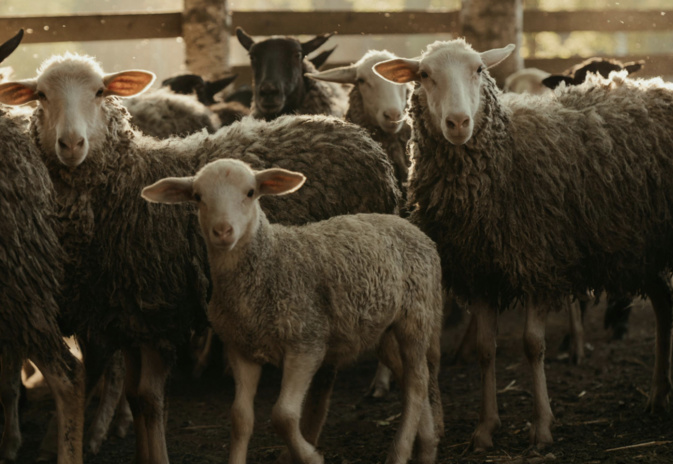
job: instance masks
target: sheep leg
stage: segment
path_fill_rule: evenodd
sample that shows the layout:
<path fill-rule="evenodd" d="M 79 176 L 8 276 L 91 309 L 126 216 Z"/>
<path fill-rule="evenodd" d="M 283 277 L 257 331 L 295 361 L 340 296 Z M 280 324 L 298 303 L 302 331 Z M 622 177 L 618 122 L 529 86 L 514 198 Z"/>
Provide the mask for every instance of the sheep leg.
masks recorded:
<path fill-rule="evenodd" d="M 227 356 L 235 383 L 235 398 L 231 407 L 231 443 L 229 459 L 229 464 L 246 464 L 248 444 L 253 431 L 254 423 L 254 399 L 261 374 L 262 366 L 246 359 L 233 349 L 229 349 Z"/>
<path fill-rule="evenodd" d="M 118 351 L 113 356 L 105 371 L 103 378 L 103 388 L 96 413 L 89 428 L 88 434 L 87 447 L 93 454 L 97 454 L 102 444 L 105 439 L 117 406 L 122 398 L 124 375 L 124 361 L 122 353 Z"/>
<path fill-rule="evenodd" d="M 655 361 L 651 391 L 647 404 L 646 410 L 652 413 L 666 409 L 668 405 L 668 395 L 671 390 L 670 370 L 672 314 L 672 309 L 671 293 L 667 283 L 659 277 L 650 281 L 645 289 L 646 294 L 650 297 L 656 320 Z"/>
<path fill-rule="evenodd" d="M 210 361 L 214 332 L 212 328 L 208 327 L 204 335 L 196 335 L 193 337 L 199 338 L 199 347 L 194 350 L 196 354 L 195 355 L 194 367 L 192 371 L 192 378 L 199 379 L 210 363 Z"/>
<path fill-rule="evenodd" d="M 470 447 L 475 451 L 480 452 L 493 447 L 492 435 L 501 425 L 498 412 L 497 401 L 495 359 L 496 355 L 496 342 L 498 318 L 498 312 L 496 308 L 492 307 L 484 300 L 476 300 L 472 306 L 473 316 L 476 326 L 478 358 L 481 372 L 482 394 L 480 417 L 479 423 L 471 438 Z"/>
<path fill-rule="evenodd" d="M 313 445 L 308 442 L 303 436 L 300 429 L 300 422 L 302 410 L 302 406 L 313 377 L 321 365 L 324 355 L 324 351 L 307 353 L 287 353 L 283 360 L 283 372 L 280 395 L 272 410 L 272 424 L 279 435 L 285 440 L 294 463 L 309 464 L 323 464 L 324 460 Z"/>
<path fill-rule="evenodd" d="M 19 400 L 20 396 L 22 359 L 18 358 L 7 350 L 3 350 L 1 359 L 0 382 L 0 399 L 4 412 L 4 428 L 2 438 L 0 445 L 0 463 L 15 461 L 22 441 L 19 418 Z"/>
<path fill-rule="evenodd" d="M 570 327 L 570 338 L 569 353 L 571 362 L 576 365 L 580 365 L 585 358 L 584 345 L 584 336 L 582 316 L 579 301 L 573 301 L 569 299 L 566 302 L 568 308 Z"/>
<path fill-rule="evenodd" d="M 550 428 L 554 418 L 551 409 L 547 389 L 546 378 L 544 368 L 545 344 L 545 328 L 547 313 L 546 307 L 534 304 L 531 298 L 526 305 L 526 319 L 523 339 L 525 353 L 531 367 L 533 378 L 534 417 L 530 432 L 531 444 L 541 448 L 548 444 L 554 443 Z"/>
<path fill-rule="evenodd" d="M 147 435 L 149 456 L 148 464 L 165 464 L 169 462 L 165 436 L 165 385 L 170 370 L 158 350 L 148 345 L 142 345 L 140 350 L 141 358 L 141 375 L 138 387 L 138 393 L 142 406 L 142 413 L 145 419 Z"/>
<path fill-rule="evenodd" d="M 463 363 L 468 363 L 474 357 L 473 353 L 479 350 L 477 336 L 477 322 L 475 316 L 472 316 L 454 356 L 452 363 L 454 364 Z"/>
<path fill-rule="evenodd" d="M 143 405 L 139 396 L 139 386 L 141 374 L 141 356 L 138 349 L 129 348 L 124 350 L 126 379 L 125 377 L 125 389 L 126 395 L 133 417 L 133 421 L 136 440 L 135 463 L 140 464 L 149 463 L 149 451 L 148 436 L 145 417 L 143 413 Z"/>
<path fill-rule="evenodd" d="M 419 462 L 426 464 L 434 462 L 434 458 L 436 450 L 436 439 L 433 422 L 433 415 L 429 401 L 428 394 L 429 372 L 426 357 L 427 348 L 422 350 L 421 345 L 416 338 L 417 334 L 398 334 L 397 338 L 402 364 L 402 377 L 403 409 L 400 424 L 386 460 L 386 464 L 406 464 L 411 457 L 415 438 L 419 438 Z M 424 423 L 419 425 L 422 418 Z"/>
<path fill-rule="evenodd" d="M 337 370 L 335 366 L 331 365 L 323 365 L 318 369 L 311 382 L 307 397 L 304 403 L 304 407 L 301 418 L 301 430 L 304 437 L 311 445 L 316 446 L 329 409 L 330 399 L 336 377 Z"/>
<path fill-rule="evenodd" d="M 119 438 L 123 438 L 126 436 L 129 426 L 133 422 L 133 418 L 130 407 L 125 395 L 123 393 L 119 399 L 115 413 L 114 419 L 111 428 L 113 434 Z"/>
<path fill-rule="evenodd" d="M 53 344 L 52 349 L 43 357 L 40 353 L 34 354 L 30 357 L 42 373 L 54 396 L 58 431 L 58 464 L 79 464 L 83 463 L 82 448 L 84 421 L 85 393 L 85 375 L 83 365 L 72 355 L 62 339 L 56 337 Z M 63 360 L 62 363 L 53 362 L 54 357 L 53 353 L 58 353 L 56 359 Z"/>
<path fill-rule="evenodd" d="M 379 363 L 374 377 L 367 392 L 366 396 L 373 398 L 383 398 L 390 390 L 390 385 L 392 373 L 388 367 L 381 363 Z"/>

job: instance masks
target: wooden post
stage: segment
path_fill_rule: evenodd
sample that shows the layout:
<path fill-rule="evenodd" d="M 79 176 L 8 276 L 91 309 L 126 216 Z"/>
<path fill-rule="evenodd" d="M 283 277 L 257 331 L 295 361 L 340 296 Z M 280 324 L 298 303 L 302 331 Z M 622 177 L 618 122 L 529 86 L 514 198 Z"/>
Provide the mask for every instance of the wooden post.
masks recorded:
<path fill-rule="evenodd" d="M 517 47 L 510 57 L 500 64 L 488 71 L 495 78 L 499 86 L 502 86 L 506 77 L 523 67 L 523 59 L 520 53 L 520 48 L 522 43 L 523 13 L 522 0 L 462 0 L 462 7 L 460 12 L 461 32 L 467 42 L 471 44 L 476 51 L 480 52 L 491 49 L 503 47 L 510 43 L 514 43 Z"/>
<path fill-rule="evenodd" d="M 227 6 L 227 0 L 184 0 L 184 7 L 182 21 L 182 34 L 185 46 L 186 66 L 191 73 L 200 75 L 207 79 L 218 79 L 230 73 L 229 58 L 229 40 L 231 36 L 231 18 Z"/>

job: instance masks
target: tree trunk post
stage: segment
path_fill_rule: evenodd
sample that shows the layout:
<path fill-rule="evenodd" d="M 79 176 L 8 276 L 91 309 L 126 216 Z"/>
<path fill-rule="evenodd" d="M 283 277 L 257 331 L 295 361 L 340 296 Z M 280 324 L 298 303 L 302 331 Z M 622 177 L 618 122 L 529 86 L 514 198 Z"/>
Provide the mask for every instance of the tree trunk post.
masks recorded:
<path fill-rule="evenodd" d="M 231 36 L 231 17 L 229 13 L 226 0 L 184 0 L 184 5 L 182 23 L 182 31 L 185 47 L 186 66 L 191 73 L 200 75 L 207 79 L 218 79 L 230 73 L 229 58 L 229 40 Z"/>
<path fill-rule="evenodd" d="M 462 7 L 460 12 L 461 32 L 467 42 L 471 44 L 476 51 L 480 52 L 505 46 L 510 43 L 516 44 L 516 48 L 511 56 L 488 72 L 495 78 L 499 86 L 503 86 L 505 78 L 523 67 L 523 59 L 520 52 L 522 43 L 523 11 L 522 0 L 462 0 Z"/>

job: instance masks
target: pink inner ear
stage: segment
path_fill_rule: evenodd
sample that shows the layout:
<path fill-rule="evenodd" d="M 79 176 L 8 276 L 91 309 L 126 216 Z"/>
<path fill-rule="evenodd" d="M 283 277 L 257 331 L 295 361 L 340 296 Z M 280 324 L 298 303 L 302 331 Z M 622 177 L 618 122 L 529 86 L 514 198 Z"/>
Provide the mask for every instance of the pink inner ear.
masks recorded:
<path fill-rule="evenodd" d="M 36 95 L 33 89 L 29 87 L 18 83 L 13 84 L 7 84 L 6 86 L 2 91 L 3 96 L 1 101 L 8 103 L 8 104 L 19 105 L 35 99 Z"/>
<path fill-rule="evenodd" d="M 147 85 L 151 83 L 153 79 L 151 75 L 139 72 L 128 72 L 116 77 L 109 82 L 106 89 L 110 92 L 120 96 L 129 96 L 134 95 L 144 89 Z"/>
<path fill-rule="evenodd" d="M 413 81 L 417 79 L 417 73 L 411 69 L 408 64 L 400 60 L 395 60 L 393 61 L 380 63 L 374 66 L 376 71 L 387 79 L 399 83 L 405 83 Z"/>

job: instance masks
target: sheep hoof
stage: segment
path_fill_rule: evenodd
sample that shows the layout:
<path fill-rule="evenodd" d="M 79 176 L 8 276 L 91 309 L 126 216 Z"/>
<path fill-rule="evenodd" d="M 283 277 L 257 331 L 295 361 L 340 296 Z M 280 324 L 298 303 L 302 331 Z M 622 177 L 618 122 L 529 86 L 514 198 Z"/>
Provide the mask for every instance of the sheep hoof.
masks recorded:
<path fill-rule="evenodd" d="M 482 453 L 489 449 L 493 448 L 492 432 L 488 431 L 480 424 L 475 431 L 472 436 L 469 444 L 463 454 L 471 451 L 475 453 Z"/>
<path fill-rule="evenodd" d="M 531 446 L 533 446 L 538 450 L 542 450 L 547 446 L 553 444 L 553 440 L 551 432 L 549 427 L 537 427 L 533 424 L 530 429 L 530 440 Z"/>
<path fill-rule="evenodd" d="M 379 399 L 383 399 L 388 395 L 389 391 L 389 387 L 381 385 L 372 385 L 366 394 L 366 398 Z"/>
<path fill-rule="evenodd" d="M 57 458 L 57 454 L 53 452 L 44 450 L 42 450 L 36 460 L 36 462 L 56 462 Z"/>

